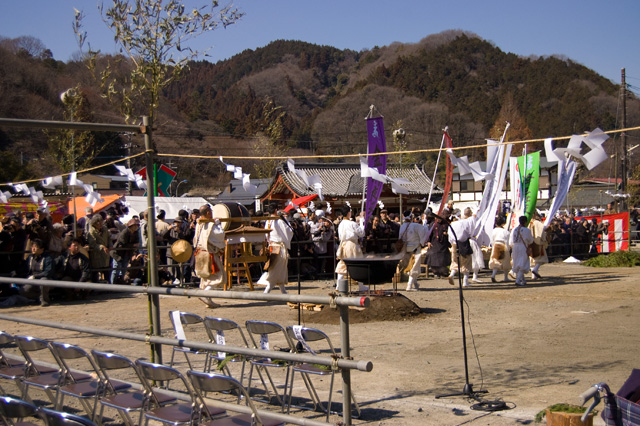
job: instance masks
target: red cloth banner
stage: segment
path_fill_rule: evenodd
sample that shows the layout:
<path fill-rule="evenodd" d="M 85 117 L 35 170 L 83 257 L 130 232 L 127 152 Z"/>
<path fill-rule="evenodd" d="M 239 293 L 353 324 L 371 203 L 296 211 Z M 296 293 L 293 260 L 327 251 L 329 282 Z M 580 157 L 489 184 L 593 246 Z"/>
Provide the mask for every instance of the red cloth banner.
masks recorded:
<path fill-rule="evenodd" d="M 446 169 L 445 184 L 442 198 L 440 206 L 437 214 L 441 215 L 444 209 L 447 204 L 448 196 L 451 188 L 453 175 L 453 166 L 450 157 L 447 155 L 445 155 L 447 163 L 446 165 Z M 445 145 L 447 149 L 453 148 L 452 142 L 451 138 L 445 130 L 444 135 Z"/>
<path fill-rule="evenodd" d="M 594 217 L 598 223 L 607 223 L 608 225 L 605 232 L 602 235 L 602 244 L 598 246 L 598 253 L 609 253 L 622 250 L 629 250 L 629 215 L 628 211 L 623 213 L 607 215 L 582 216 L 590 222 Z"/>

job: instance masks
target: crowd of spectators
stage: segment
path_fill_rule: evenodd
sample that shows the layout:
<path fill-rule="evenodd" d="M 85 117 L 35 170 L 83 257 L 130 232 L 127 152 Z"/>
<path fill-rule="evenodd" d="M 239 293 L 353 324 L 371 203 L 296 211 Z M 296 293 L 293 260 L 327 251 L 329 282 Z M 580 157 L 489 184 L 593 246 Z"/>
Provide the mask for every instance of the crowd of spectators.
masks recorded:
<path fill-rule="evenodd" d="M 140 284 L 146 281 L 147 243 L 147 212 L 132 217 L 124 224 L 122 219 L 126 214 L 126 207 L 119 205 L 113 208 L 95 213 L 88 207 L 84 216 L 74 223 L 73 215 L 66 215 L 60 223 L 54 223 L 46 208 L 40 208 L 34 213 L 18 213 L 5 216 L 0 223 L 0 276 L 9 277 L 120 284 Z M 304 279 L 332 278 L 335 268 L 335 251 L 338 246 L 337 229 L 343 218 L 339 212 L 332 216 L 320 208 L 304 216 L 296 212 L 284 215 L 294 232 L 290 252 L 289 272 L 291 276 L 298 274 Z M 156 216 L 156 240 L 159 257 L 159 277 L 161 285 L 198 284 L 198 279 L 192 272 L 193 266 L 190 261 L 179 263 L 172 259 L 172 245 L 181 240 L 192 244 L 199 213 L 197 209 L 192 211 L 180 210 L 179 215 L 169 220 L 161 209 Z M 596 253 L 604 235 L 608 230 L 607 224 L 597 219 L 576 218 L 573 214 L 562 214 L 553 219 L 547 230 L 549 260 L 571 256 L 582 260 Z M 393 254 L 401 225 L 399 218 L 383 209 L 370 218 L 362 244 L 364 253 Z M 40 302 L 44 307 L 50 303 L 50 292 L 47 287 L 0 284 L 0 299 L 12 296 Z M 85 298 L 89 292 L 77 290 L 72 291 L 53 288 L 55 298 Z M 420 211 L 405 211 L 402 215 L 420 217 Z M 252 275 L 258 276 L 262 272 L 259 265 L 253 265 Z M 631 221 L 638 223 L 638 210 L 632 209 Z M 254 222 L 254 226 L 263 227 L 264 222 Z M 262 212 L 256 212 L 255 216 L 262 216 Z"/>

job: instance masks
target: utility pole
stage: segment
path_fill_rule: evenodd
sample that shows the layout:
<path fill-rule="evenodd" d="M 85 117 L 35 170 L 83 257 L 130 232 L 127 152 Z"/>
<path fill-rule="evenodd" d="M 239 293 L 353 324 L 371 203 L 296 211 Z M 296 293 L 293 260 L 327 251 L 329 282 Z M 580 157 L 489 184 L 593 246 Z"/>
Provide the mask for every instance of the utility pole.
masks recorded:
<path fill-rule="evenodd" d="M 627 190 L 628 160 L 627 143 L 626 133 L 622 131 L 621 136 L 623 148 L 622 178 L 621 190 L 623 194 L 626 194 Z M 621 86 L 622 108 L 622 116 L 621 125 L 624 130 L 626 127 L 626 85 L 625 68 L 622 68 L 621 73 Z M 625 198 L 623 198 L 623 209 L 626 210 L 627 208 L 627 203 Z"/>

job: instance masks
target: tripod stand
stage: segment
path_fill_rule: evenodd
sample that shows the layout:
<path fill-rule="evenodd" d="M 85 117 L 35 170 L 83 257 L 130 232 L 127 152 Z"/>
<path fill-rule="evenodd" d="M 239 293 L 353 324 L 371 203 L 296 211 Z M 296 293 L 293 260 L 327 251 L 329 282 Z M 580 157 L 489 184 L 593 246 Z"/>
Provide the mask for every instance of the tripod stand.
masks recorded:
<path fill-rule="evenodd" d="M 464 359 L 465 379 L 465 383 L 462 391 L 453 393 L 437 395 L 435 399 L 456 396 L 463 396 L 472 397 L 476 394 L 489 392 L 487 390 L 473 391 L 473 385 L 469 381 L 469 374 L 467 356 L 466 331 L 464 317 L 464 300 L 462 286 L 462 274 L 460 268 L 460 254 L 459 250 L 456 250 L 457 256 L 458 278 L 458 286 L 461 319 L 463 348 Z M 457 236 L 454 229 L 448 220 L 434 214 L 434 215 L 447 224 L 453 235 L 456 242 L 456 246 L 459 247 Z"/>

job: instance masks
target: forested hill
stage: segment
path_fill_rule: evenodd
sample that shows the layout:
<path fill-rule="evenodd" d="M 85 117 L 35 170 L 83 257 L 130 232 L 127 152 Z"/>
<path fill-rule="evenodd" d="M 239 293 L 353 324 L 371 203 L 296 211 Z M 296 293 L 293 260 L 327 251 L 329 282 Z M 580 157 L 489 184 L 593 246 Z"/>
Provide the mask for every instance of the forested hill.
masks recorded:
<path fill-rule="evenodd" d="M 525 58 L 506 52 L 472 34 L 455 30 L 427 37 L 418 44 L 396 44 L 358 52 L 294 41 L 276 41 L 260 49 L 246 51 L 228 60 L 214 64 L 202 62 L 192 64 L 190 72 L 166 93 L 191 119 L 213 120 L 231 134 L 251 134 L 257 130 L 266 98 L 285 111 L 283 139 L 291 146 L 306 147 L 309 140 L 324 153 L 362 132 L 361 116 L 366 115 L 369 105 L 374 104 L 388 123 L 400 122 L 408 130 L 427 139 L 427 145 L 439 142 L 440 129 L 449 124 L 461 145 L 487 138 L 492 127 L 501 121 L 500 110 L 521 129 L 512 126 L 512 139 L 524 135 L 539 137 L 570 134 L 595 128 L 612 129 L 616 127 L 619 86 L 589 69 L 566 58 L 554 57 Z"/>
<path fill-rule="evenodd" d="M 562 57 L 522 57 L 509 53 L 473 34 L 461 31 L 447 31 L 429 36 L 414 44 L 397 43 L 356 52 L 297 41 L 278 40 L 256 50 L 247 50 L 227 60 L 214 63 L 203 61 L 192 63 L 179 81 L 165 89 L 156 121 L 155 138 L 160 151 L 215 155 L 265 155 L 265 138 L 280 153 L 291 154 L 310 149 L 317 154 L 340 154 L 364 152 L 366 138 L 364 120 L 371 104 L 384 116 L 388 142 L 393 129 L 403 127 L 408 133 L 403 149 L 439 148 L 442 128 L 448 125 L 456 146 L 478 144 L 488 137 L 499 137 L 507 120 L 511 123 L 509 140 L 568 135 L 600 127 L 608 131 L 619 127 L 619 87 L 588 68 Z M 55 120 L 64 119 L 59 93 L 79 84 L 86 99 L 86 121 L 123 122 L 118 111 L 99 96 L 99 86 L 81 62 L 71 61 L 66 63 L 53 59 L 42 42 L 31 38 L 7 39 L 0 39 L 0 117 Z M 41 132 L 0 129 L 0 152 L 6 165 L 0 172 L 0 180 L 61 172 L 48 153 L 51 148 L 47 135 Z M 119 135 L 95 139 L 104 148 L 93 163 L 101 164 L 124 155 Z M 640 125 L 639 101 L 631 95 L 627 101 L 627 127 Z M 198 164 L 199 174 L 219 174 L 219 168 L 207 164 Z M 404 160 L 420 163 L 433 161 L 433 156 L 417 155 Z M 195 173 L 195 166 L 181 166 L 184 174 Z M 244 164 L 246 170 L 252 171 L 252 164 Z M 400 149 L 389 142 L 389 149 Z"/>
<path fill-rule="evenodd" d="M 615 118 L 609 110 L 600 116 L 597 112 L 599 108 L 598 101 L 601 96 L 616 96 L 618 88 L 610 81 L 587 68 L 571 61 L 552 57 L 531 60 L 503 52 L 498 48 L 481 39 L 462 35 L 451 42 L 430 51 L 422 50 L 408 57 L 400 57 L 391 66 L 378 66 L 366 82 L 395 87 L 426 102 L 439 102 L 449 107 L 450 111 L 463 113 L 486 129 L 493 125 L 506 95 L 512 93 L 517 106 L 533 133 L 537 135 L 569 134 L 577 129 L 585 130 L 597 124 L 606 128 L 613 128 Z"/>

